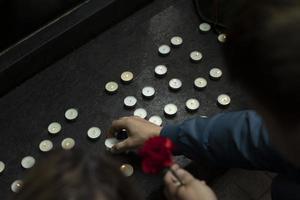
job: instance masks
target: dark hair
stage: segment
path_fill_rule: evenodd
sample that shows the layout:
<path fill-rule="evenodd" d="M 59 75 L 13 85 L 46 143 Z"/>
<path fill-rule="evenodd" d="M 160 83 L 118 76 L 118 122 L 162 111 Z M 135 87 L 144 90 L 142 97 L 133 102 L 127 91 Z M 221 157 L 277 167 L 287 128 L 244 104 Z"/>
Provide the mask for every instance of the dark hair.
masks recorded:
<path fill-rule="evenodd" d="M 140 199 L 140 195 L 137 193 L 129 182 L 120 171 L 117 164 L 103 155 L 96 155 L 86 154 L 80 151 L 63 151 L 65 152 L 54 153 L 48 158 L 38 163 L 37 164 L 28 175 L 24 181 L 24 186 L 20 192 L 15 195 L 14 200 L 122 200 Z"/>
<path fill-rule="evenodd" d="M 255 96 L 257 100 L 273 114 L 279 120 L 293 124 L 299 120 L 300 102 L 300 6 L 299 1 L 283 1 L 253 0 L 245 4 L 243 10 L 236 17 L 231 25 L 227 42 L 224 47 L 225 58 L 233 78 L 239 81 Z"/>

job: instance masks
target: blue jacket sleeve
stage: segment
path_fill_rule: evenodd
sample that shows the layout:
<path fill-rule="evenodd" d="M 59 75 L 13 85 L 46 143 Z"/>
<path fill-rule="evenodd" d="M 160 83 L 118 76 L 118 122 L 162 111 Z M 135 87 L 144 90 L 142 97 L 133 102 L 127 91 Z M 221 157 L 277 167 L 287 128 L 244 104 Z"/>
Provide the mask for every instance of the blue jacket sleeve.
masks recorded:
<path fill-rule="evenodd" d="M 172 139 L 176 145 L 177 153 L 180 153 L 194 160 L 208 159 L 212 163 L 221 167 L 230 167 L 251 169 L 268 170 L 276 172 L 285 172 L 288 164 L 283 160 L 277 151 L 271 147 L 266 127 L 263 124 L 263 120 L 253 111 L 242 111 L 240 112 L 224 113 L 218 114 L 211 118 L 205 118 L 199 117 L 188 120 L 178 125 L 168 125 L 163 128 L 161 132 L 161 135 Z"/>

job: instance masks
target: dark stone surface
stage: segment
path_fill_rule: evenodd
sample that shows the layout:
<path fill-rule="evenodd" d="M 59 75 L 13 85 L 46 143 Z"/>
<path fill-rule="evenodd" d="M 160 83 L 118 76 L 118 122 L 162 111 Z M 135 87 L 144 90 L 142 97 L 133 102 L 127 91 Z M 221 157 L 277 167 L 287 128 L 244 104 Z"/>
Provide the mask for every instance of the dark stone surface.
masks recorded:
<path fill-rule="evenodd" d="M 217 179 L 211 186 L 213 190 L 216 194 L 219 200 L 253 200 L 251 197 L 232 181 L 226 177 L 221 177 Z"/>
<path fill-rule="evenodd" d="M 95 143 L 91 143 L 86 136 L 87 129 L 92 126 L 99 126 L 105 133 L 108 129 L 112 120 L 121 116 L 132 115 L 133 111 L 123 109 L 123 98 L 128 95 L 135 95 L 138 99 L 138 107 L 145 107 L 151 116 L 155 114 L 162 116 L 164 120 L 164 124 L 178 122 L 196 115 L 206 115 L 210 116 L 217 113 L 242 109 L 246 106 L 247 98 L 238 86 L 231 84 L 221 54 L 220 46 L 214 33 L 202 34 L 198 32 L 199 21 L 194 11 L 192 1 L 182 0 L 174 2 L 170 1 L 156 2 L 140 11 L 133 16 L 125 20 L 88 43 L 65 57 L 21 85 L 0 99 L 0 125 L 1 129 L 0 152 L 0 159 L 7 163 L 7 168 L 0 177 L 0 199 L 7 199 L 11 182 L 23 177 L 25 172 L 21 169 L 20 160 L 27 155 L 32 155 L 38 159 L 44 156 L 38 149 L 38 145 L 41 140 L 51 138 L 56 148 L 60 148 L 60 143 L 64 137 L 72 137 L 77 141 L 77 146 L 87 151 L 104 152 L 104 135 Z M 135 168 L 135 174 L 131 181 L 136 183 L 145 196 L 149 196 L 153 199 L 158 199 L 156 191 L 161 189 L 162 177 L 144 175 L 140 170 L 138 160 L 134 155 L 118 155 L 116 159 L 133 164 Z M 158 46 L 164 43 L 169 43 L 170 38 L 175 35 L 183 36 L 184 44 L 180 48 L 174 49 L 168 57 L 159 57 L 157 51 Z M 226 110 L 221 109 L 216 106 L 216 97 L 222 93 L 228 93 L 232 98 L 232 105 Z M 201 107 L 197 113 L 190 114 L 185 111 L 185 101 L 193 96 L 200 100 Z M 174 119 L 166 119 L 163 114 L 163 106 L 171 102 L 177 104 L 179 111 Z M 120 82 L 120 89 L 116 95 L 107 95 L 104 91 L 105 82 L 112 80 Z M 148 85 L 154 86 L 158 92 L 153 100 L 143 100 L 141 93 L 141 88 Z M 61 122 L 63 129 L 57 137 L 50 137 L 47 131 L 47 125 L 53 121 Z M 71 107 L 79 108 L 79 117 L 75 123 L 69 123 L 64 118 L 64 111 Z M 168 90 L 168 82 L 173 76 L 182 79 L 183 87 L 177 94 Z M 193 79 L 201 75 L 208 79 L 208 87 L 203 91 L 198 91 L 193 88 Z M 224 70 L 224 77 L 219 81 L 211 81 L 208 77 L 209 69 L 216 66 Z M 122 85 L 119 80 L 122 71 L 131 70 L 136 76 L 133 82 L 129 85 Z M 167 76 L 162 79 L 155 78 L 153 70 L 157 64 L 166 64 L 169 68 Z M 195 49 L 203 52 L 204 58 L 200 64 L 191 63 L 189 59 L 189 53 Z M 154 16 L 154 14 L 171 4 L 171 6 Z"/>
<path fill-rule="evenodd" d="M 258 199 L 265 193 L 270 189 L 271 185 L 272 179 L 263 172 L 261 171 L 252 171 L 237 169 L 231 170 L 227 172 L 227 176 L 230 176 L 230 180 L 236 184 L 248 194 L 253 199 Z"/>
<path fill-rule="evenodd" d="M 39 28 L 61 15 L 65 12 L 72 9 L 74 7 L 83 2 L 83 0 L 68 0 L 64 1 L 58 0 L 48 0 L 44 1 L 34 0 L 25 1 L 11 0 L 0 0 L 0 24 L 3 29 L 0 33 L 0 52 L 14 43 L 20 40 L 35 31 Z"/>
<path fill-rule="evenodd" d="M 131 14 L 147 3 L 151 2 L 151 0 L 132 0 L 128 1 L 120 0 L 85 0 L 85 1 L 62 15 L 41 27 L 31 34 L 23 38 L 0 53 L 0 97 L 16 87 L 26 80 L 50 65 L 54 63 L 59 59 L 98 35 L 102 32 Z M 50 12 L 52 8 L 48 8 Z M 24 18 L 26 18 L 26 14 L 24 14 Z M 23 26 L 27 26 L 25 22 Z M 22 29 L 20 25 L 20 32 Z M 45 1 L 43 5 L 46 5 Z M 5 40 L 5 38 L 0 39 Z"/>

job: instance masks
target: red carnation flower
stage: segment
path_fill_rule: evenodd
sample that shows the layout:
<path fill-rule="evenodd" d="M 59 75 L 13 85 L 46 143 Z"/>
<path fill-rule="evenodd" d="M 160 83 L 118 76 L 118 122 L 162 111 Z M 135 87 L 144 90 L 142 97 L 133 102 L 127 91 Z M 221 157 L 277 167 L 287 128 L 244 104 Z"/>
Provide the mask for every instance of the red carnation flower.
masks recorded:
<path fill-rule="evenodd" d="M 153 137 L 147 140 L 142 148 L 140 149 L 139 154 L 142 158 L 142 168 L 145 173 L 153 174 L 157 174 L 158 173 L 162 170 L 166 168 L 169 168 L 173 163 L 172 156 L 172 152 L 174 148 L 174 144 L 173 143 L 170 139 L 159 136 L 155 137 Z"/>

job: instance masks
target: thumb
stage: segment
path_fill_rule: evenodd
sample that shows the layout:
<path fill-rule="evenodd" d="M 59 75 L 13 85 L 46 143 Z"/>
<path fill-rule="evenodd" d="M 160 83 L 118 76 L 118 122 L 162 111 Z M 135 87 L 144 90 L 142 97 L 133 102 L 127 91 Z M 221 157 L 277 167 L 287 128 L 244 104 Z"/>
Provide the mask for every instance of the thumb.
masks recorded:
<path fill-rule="evenodd" d="M 131 143 L 130 138 L 127 138 L 127 139 L 120 142 L 116 144 L 112 147 L 112 150 L 114 153 L 119 152 L 123 152 L 132 148 L 132 144 L 131 146 L 132 142 Z"/>
<path fill-rule="evenodd" d="M 178 177 L 183 183 L 187 184 L 194 180 L 194 178 L 190 173 L 183 169 L 179 168 L 179 169 L 175 171 L 175 172 Z"/>

